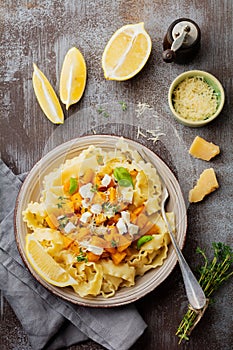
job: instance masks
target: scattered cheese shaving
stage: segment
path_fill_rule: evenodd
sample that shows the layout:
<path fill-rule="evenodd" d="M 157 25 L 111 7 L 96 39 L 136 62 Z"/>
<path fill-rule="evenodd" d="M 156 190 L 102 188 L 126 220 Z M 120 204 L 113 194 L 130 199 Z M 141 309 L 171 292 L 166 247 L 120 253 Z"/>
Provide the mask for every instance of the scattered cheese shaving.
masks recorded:
<path fill-rule="evenodd" d="M 137 113 L 136 117 L 138 117 L 142 115 L 145 111 L 146 110 L 151 110 L 152 108 L 149 104 L 145 103 L 143 103 L 139 102 L 137 105 L 137 109 L 134 111 Z"/>
<path fill-rule="evenodd" d="M 165 134 L 159 131 L 161 130 L 157 129 L 158 130 L 147 130 L 147 133 L 149 133 L 153 136 L 146 139 L 148 140 L 152 140 L 153 142 L 154 143 L 158 141 L 160 136 L 164 136 Z"/>
<path fill-rule="evenodd" d="M 146 135 L 143 133 L 142 132 L 140 128 L 140 126 L 138 126 L 137 137 L 138 140 L 139 136 L 144 136 L 142 137 L 146 138 Z"/>
<path fill-rule="evenodd" d="M 160 137 L 165 135 L 165 133 L 160 132 L 160 130 L 159 129 L 153 130 L 146 130 L 146 134 L 147 133 L 152 135 L 152 137 L 148 137 L 141 131 L 140 126 L 138 126 L 137 137 L 137 139 L 141 136 L 145 138 L 149 141 L 150 140 L 154 143 L 158 141 Z"/>

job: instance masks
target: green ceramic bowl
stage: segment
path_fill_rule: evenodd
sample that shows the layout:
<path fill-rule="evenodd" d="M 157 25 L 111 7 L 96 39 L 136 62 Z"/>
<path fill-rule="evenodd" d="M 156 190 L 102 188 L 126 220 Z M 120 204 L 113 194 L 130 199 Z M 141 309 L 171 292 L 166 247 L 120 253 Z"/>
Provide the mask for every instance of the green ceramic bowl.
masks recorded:
<path fill-rule="evenodd" d="M 193 70 L 182 73 L 178 76 L 172 83 L 169 89 L 168 100 L 169 106 L 176 120 L 184 125 L 191 127 L 201 127 L 209 123 L 215 119 L 220 113 L 223 107 L 225 100 L 225 95 L 224 90 L 221 84 L 218 79 L 211 74 L 207 72 L 199 70 Z M 174 108 L 173 93 L 176 88 L 181 82 L 187 78 L 195 77 L 196 76 L 203 77 L 204 81 L 208 83 L 214 90 L 216 94 L 217 98 L 217 108 L 214 114 L 205 119 L 201 120 L 194 121 L 190 119 L 182 117 Z"/>

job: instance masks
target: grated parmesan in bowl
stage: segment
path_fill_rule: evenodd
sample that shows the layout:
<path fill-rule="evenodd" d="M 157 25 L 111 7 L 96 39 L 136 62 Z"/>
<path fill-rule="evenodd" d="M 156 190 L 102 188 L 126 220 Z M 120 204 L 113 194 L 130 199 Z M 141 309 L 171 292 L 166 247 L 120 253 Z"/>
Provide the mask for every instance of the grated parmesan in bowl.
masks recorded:
<path fill-rule="evenodd" d="M 222 109 L 225 101 L 225 96 L 223 88 L 220 82 L 212 75 L 204 71 L 193 70 L 181 74 L 174 80 L 170 87 L 168 96 L 169 106 L 175 118 L 183 124 L 192 127 L 199 127 L 205 125 L 217 117 Z"/>

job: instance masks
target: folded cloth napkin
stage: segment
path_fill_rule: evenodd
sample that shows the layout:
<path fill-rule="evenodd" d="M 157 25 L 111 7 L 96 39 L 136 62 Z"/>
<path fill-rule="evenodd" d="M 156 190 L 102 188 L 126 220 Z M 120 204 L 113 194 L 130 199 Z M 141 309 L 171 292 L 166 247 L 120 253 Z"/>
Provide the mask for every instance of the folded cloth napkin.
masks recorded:
<path fill-rule="evenodd" d="M 54 295 L 37 282 L 24 265 L 18 252 L 15 240 L 13 219 L 15 201 L 25 175 L 15 176 L 2 160 L 0 160 L 0 244 L 0 288 L 20 321 L 27 334 L 33 349 L 45 349 L 54 350 L 84 341 L 90 338 L 107 349 L 112 349 L 122 350 L 129 349 L 145 330 L 146 324 L 138 313 L 134 305 L 129 305 L 121 307 L 108 309 L 83 307 L 68 302 Z"/>

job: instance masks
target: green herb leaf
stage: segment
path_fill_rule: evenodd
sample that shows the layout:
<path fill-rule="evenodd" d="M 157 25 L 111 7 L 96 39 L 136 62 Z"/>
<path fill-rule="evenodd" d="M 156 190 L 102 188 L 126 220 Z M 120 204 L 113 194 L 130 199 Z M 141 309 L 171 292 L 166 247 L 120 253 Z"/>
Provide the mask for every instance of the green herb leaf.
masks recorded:
<path fill-rule="evenodd" d="M 87 256 L 85 255 L 81 248 L 80 247 L 80 252 L 77 257 L 77 261 L 80 262 L 84 262 L 82 261 L 87 262 L 88 262 Z"/>
<path fill-rule="evenodd" d="M 100 115 L 104 110 L 100 105 L 97 110 L 97 111 Z"/>
<path fill-rule="evenodd" d="M 104 117 L 108 118 L 110 116 L 108 112 L 103 108 L 101 107 L 102 106 L 98 107 L 97 111 L 99 114 L 103 114 Z"/>
<path fill-rule="evenodd" d="M 97 155 L 97 162 L 99 165 L 103 165 L 103 156 L 101 155 Z"/>
<path fill-rule="evenodd" d="M 98 185 L 96 184 L 89 190 L 94 193 L 98 191 Z"/>
<path fill-rule="evenodd" d="M 137 249 L 139 250 L 143 244 L 144 244 L 152 240 L 153 238 L 153 236 L 149 235 L 145 235 L 141 237 L 140 237 L 137 242 Z"/>
<path fill-rule="evenodd" d="M 71 195 L 73 194 L 77 191 L 78 187 L 78 182 L 76 178 L 71 177 L 70 179 L 69 194 Z"/>
<path fill-rule="evenodd" d="M 58 218 L 59 223 L 59 227 L 60 229 L 64 229 L 67 224 L 69 220 L 69 218 L 65 215 L 63 216 L 59 219 Z"/>
<path fill-rule="evenodd" d="M 120 186 L 127 187 L 134 186 L 132 178 L 130 174 L 126 168 L 122 167 L 117 167 L 114 169 L 114 173 L 113 173 L 115 178 L 118 182 Z"/>
<path fill-rule="evenodd" d="M 59 209 L 61 209 L 63 206 L 64 205 L 67 203 L 65 201 L 69 199 L 63 196 L 59 196 L 58 199 L 61 201 L 56 204 Z"/>
<path fill-rule="evenodd" d="M 116 246 L 117 248 L 117 244 L 115 240 L 112 240 L 111 243 L 111 247 L 115 248 Z"/>
<path fill-rule="evenodd" d="M 126 111 L 127 109 L 127 104 L 125 102 L 121 101 L 119 101 L 119 103 L 121 106 L 123 111 Z"/>

